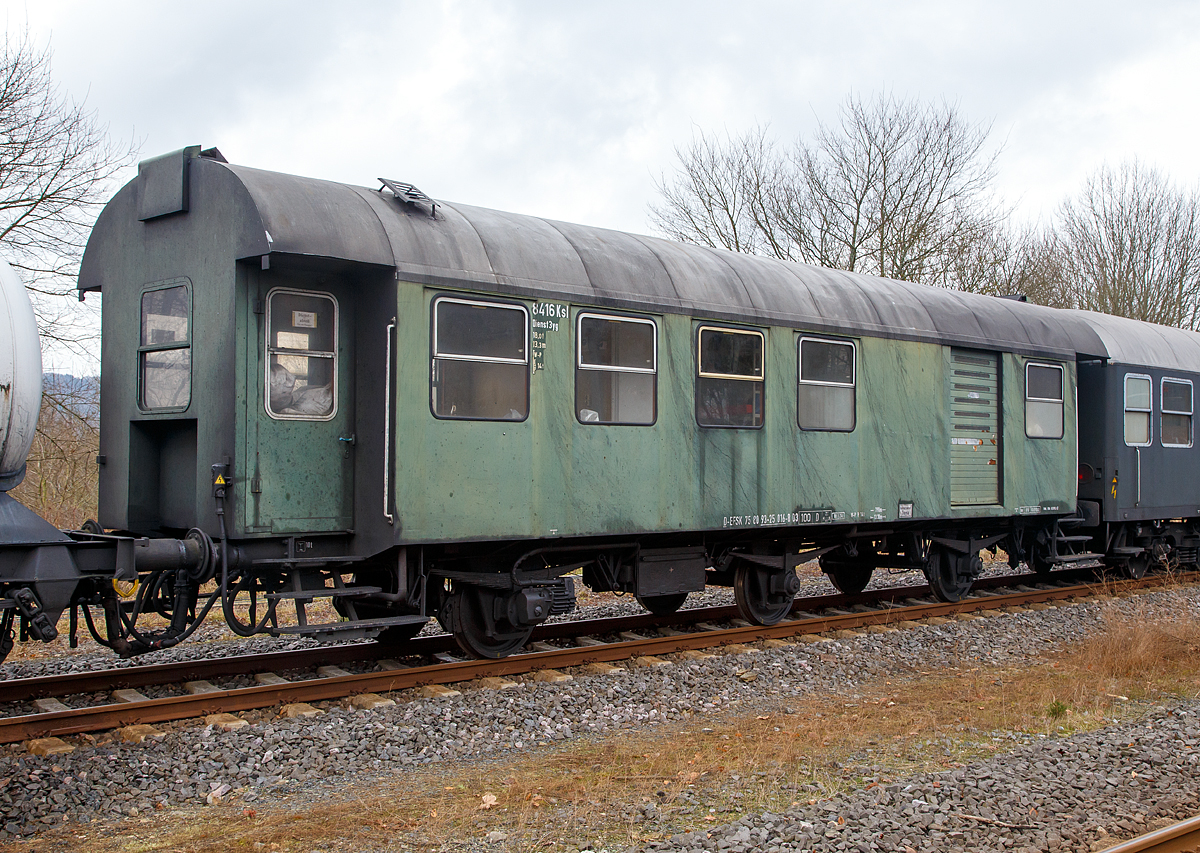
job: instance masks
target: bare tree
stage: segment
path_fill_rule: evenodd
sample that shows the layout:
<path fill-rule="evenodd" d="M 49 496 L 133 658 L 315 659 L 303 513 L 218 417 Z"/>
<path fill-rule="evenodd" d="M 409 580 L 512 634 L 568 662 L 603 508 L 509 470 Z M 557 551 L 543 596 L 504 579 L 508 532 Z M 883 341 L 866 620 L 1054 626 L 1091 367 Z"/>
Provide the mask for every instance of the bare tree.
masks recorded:
<path fill-rule="evenodd" d="M 51 50 L 34 46 L 27 31 L 15 37 L 7 34 L 0 56 L 0 250 L 7 261 L 18 270 L 32 295 L 44 338 L 69 343 L 76 330 L 70 320 L 69 294 L 89 229 L 110 188 L 112 178 L 137 155 L 133 146 L 114 144 L 93 110 L 59 92 L 51 75 Z"/>
<path fill-rule="evenodd" d="M 671 179 L 661 178 L 658 185 L 664 202 L 650 208 L 652 221 L 667 235 L 691 242 L 897 278 L 920 279 L 954 286 L 955 257 L 965 244 L 992 239 L 1007 215 L 991 198 L 997 152 L 987 150 L 988 127 L 967 122 L 954 105 L 931 106 L 883 95 L 870 100 L 848 97 L 837 126 L 819 125 L 812 141 L 798 140 L 788 154 L 780 153 L 762 127 L 724 140 L 699 134 L 688 149 L 677 151 L 681 171 Z"/>
<path fill-rule="evenodd" d="M 98 474 L 95 458 L 99 444 L 99 380 L 50 375 L 46 379 L 46 392 L 43 396 L 37 429 L 27 460 L 27 471 L 23 482 L 11 493 L 20 501 L 56 526 L 78 529 L 85 519 L 96 517 Z"/>
<path fill-rule="evenodd" d="M 966 242 L 950 253 L 950 264 L 944 282 L 934 282 L 966 291 L 996 296 L 1019 295 L 1034 303 L 1055 307 L 1075 307 L 1075 296 L 1064 280 L 1060 240 L 1052 229 L 1031 225 L 1020 228 L 999 225 Z"/>
<path fill-rule="evenodd" d="M 820 125 L 813 143 L 798 142 L 793 156 L 803 188 L 795 195 L 788 220 L 802 223 L 793 236 L 806 259 L 825 265 L 903 279 L 944 278 L 955 249 L 989 234 L 1000 218 L 987 194 L 995 176 L 996 153 L 984 150 L 990 128 L 968 123 L 953 105 L 932 106 L 881 95 L 869 103 L 851 96 L 843 106 L 840 127 Z"/>
<path fill-rule="evenodd" d="M 1196 191 L 1179 188 L 1160 172 L 1133 159 L 1114 169 L 1104 165 L 1089 177 L 1078 195 L 1063 202 L 1058 212 L 1057 251 L 1064 280 L 1078 307 L 1195 330 L 1200 322 L 1200 198 Z"/>
<path fill-rule="evenodd" d="M 724 140 L 698 130 L 687 149 L 675 148 L 681 171 L 671 180 L 661 179 L 658 185 L 664 203 L 650 206 L 651 217 L 661 231 L 676 240 L 751 254 L 778 254 L 771 244 L 767 197 L 775 192 L 777 183 L 788 181 L 784 162 L 777 155 L 764 127 L 758 127 L 737 138 L 728 134 Z"/>

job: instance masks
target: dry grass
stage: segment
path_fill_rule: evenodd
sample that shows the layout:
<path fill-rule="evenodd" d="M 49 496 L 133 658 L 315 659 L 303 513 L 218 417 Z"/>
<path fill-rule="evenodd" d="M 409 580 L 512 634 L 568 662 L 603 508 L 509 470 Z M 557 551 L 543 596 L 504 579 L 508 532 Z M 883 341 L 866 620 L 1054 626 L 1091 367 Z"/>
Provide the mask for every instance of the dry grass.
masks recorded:
<path fill-rule="evenodd" d="M 1114 608 L 1106 615 L 1102 631 L 1088 642 L 1019 670 L 980 668 L 922 674 L 910 681 L 882 680 L 866 686 L 854 697 L 822 697 L 790 702 L 788 709 L 749 709 L 736 703 L 721 713 L 590 742 L 503 756 L 493 761 L 442 765 L 397 773 L 376 784 L 356 786 L 317 802 L 302 794 L 271 804 L 229 804 L 124 822 L 121 835 L 86 828 L 42 839 L 47 850 L 85 844 L 92 851 L 360 850 L 366 848 L 454 849 L 453 839 L 479 838 L 498 829 L 510 839 L 496 850 L 562 850 L 564 841 L 615 845 L 645 842 L 676 832 L 726 822 L 746 812 L 784 809 L 838 792 L 962 764 L 1009 748 L 1009 733 L 1069 733 L 1136 716 L 1150 702 L 1173 696 L 1194 696 L 1200 683 L 1200 620 L 1181 594 L 1176 605 L 1153 610 L 1135 605 L 1123 616 Z M 655 823 L 634 818 L 651 803 L 662 818 Z"/>
<path fill-rule="evenodd" d="M 1192 667 L 1200 649 L 1200 624 L 1181 595 L 1175 617 L 1160 612 L 1150 613 L 1141 608 L 1125 615 L 1111 608 L 1104 615 L 1104 630 L 1091 642 L 1081 647 L 1077 654 L 1076 663 L 1086 669 L 1111 678 L 1137 679 L 1142 678 L 1153 680 Z"/>

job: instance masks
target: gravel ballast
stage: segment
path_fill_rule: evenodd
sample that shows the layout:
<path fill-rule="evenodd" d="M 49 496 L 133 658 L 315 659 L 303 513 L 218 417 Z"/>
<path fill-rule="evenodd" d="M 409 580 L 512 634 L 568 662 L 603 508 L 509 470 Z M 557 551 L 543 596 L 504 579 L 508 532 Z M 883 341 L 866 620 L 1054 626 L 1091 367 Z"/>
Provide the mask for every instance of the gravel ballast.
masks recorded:
<path fill-rule="evenodd" d="M 268 802 L 297 791 L 314 798 L 432 762 L 480 758 L 692 717 L 717 720 L 735 706 L 738 714 L 784 708 L 793 696 L 850 695 L 859 684 L 879 678 L 960 666 L 1014 666 L 1084 637 L 1101 623 L 1102 603 L 1091 601 L 1077 604 L 759 651 L 653 668 L 630 668 L 612 676 L 583 676 L 562 684 L 525 683 L 508 691 L 466 689 L 458 698 L 402 700 L 397 706 L 358 713 L 334 704 L 319 718 L 291 720 L 269 718 L 234 732 L 189 725 L 138 745 L 84 743 L 72 754 L 41 758 L 30 755 L 19 745 L 0 748 L 0 839 L 33 835 L 51 825 L 140 814 L 159 808 L 225 801 Z M 1010 754 L 939 775 L 885 785 L 782 815 L 759 815 L 733 825 L 680 836 L 653 849 L 677 851 L 939 849 L 960 846 L 972 849 L 1079 849 L 1076 841 L 1101 827 L 1123 829 L 1115 819 L 1136 827 L 1162 810 L 1182 809 L 1191 804 L 1181 794 L 1194 788 L 1200 707 L 1183 704 L 1155 712 L 1137 725 L 1118 725 L 1062 741 L 1030 738 Z M 1200 593 L 1190 591 L 1138 595 L 1136 607 L 1197 608 Z M 1131 601 L 1115 600 L 1102 606 L 1133 608 Z"/>
<path fill-rule="evenodd" d="M 778 815 L 767 813 L 749 816 L 733 824 L 680 835 L 643 849 L 659 853 L 823 851 L 998 850 L 1074 851 L 1102 847 L 1111 836 L 1127 837 L 1147 832 L 1150 821 L 1192 817 L 1200 800 L 1194 784 L 1200 764 L 1200 702 L 1182 702 L 1159 708 L 1141 720 L 1066 738 L 1040 738 L 1003 756 L 942 773 L 871 788 Z"/>

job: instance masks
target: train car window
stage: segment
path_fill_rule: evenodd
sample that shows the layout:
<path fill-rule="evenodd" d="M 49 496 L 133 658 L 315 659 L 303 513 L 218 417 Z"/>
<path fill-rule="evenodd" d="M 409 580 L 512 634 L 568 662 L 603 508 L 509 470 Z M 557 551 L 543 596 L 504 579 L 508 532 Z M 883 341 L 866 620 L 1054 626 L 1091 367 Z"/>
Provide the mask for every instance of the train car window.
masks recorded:
<path fill-rule="evenodd" d="M 273 418 L 291 420 L 328 420 L 336 416 L 337 376 L 338 304 L 332 295 L 287 289 L 273 289 L 267 295 L 267 367 L 265 404 L 267 413 Z"/>
<path fill-rule="evenodd" d="M 1061 365 L 1026 363 L 1025 417 L 1027 437 L 1061 439 L 1064 435 L 1064 371 Z"/>
<path fill-rule="evenodd" d="M 529 415 L 529 316 L 524 306 L 439 297 L 433 304 L 433 361 L 431 381 L 431 411 L 437 418 L 522 421 Z"/>
<path fill-rule="evenodd" d="M 696 388 L 696 417 L 700 426 L 758 428 L 763 425 L 764 360 L 764 335 L 760 332 L 703 326 L 699 329 L 698 352 L 698 374 Z"/>
<path fill-rule="evenodd" d="M 1172 447 L 1191 447 L 1193 442 L 1192 426 L 1193 404 L 1193 386 L 1190 380 L 1169 379 L 1163 378 L 1161 388 L 1161 419 L 1160 440 L 1163 446 Z"/>
<path fill-rule="evenodd" d="M 139 403 L 143 410 L 183 410 L 189 406 L 191 369 L 190 348 L 190 293 L 186 283 L 147 291 L 141 297 L 141 324 L 139 352 Z"/>
<path fill-rule="evenodd" d="M 616 424 L 651 425 L 656 420 L 656 325 L 652 320 L 582 313 L 578 318 L 575 410 L 578 421 L 587 424 Z"/>
<path fill-rule="evenodd" d="M 1129 374 L 1125 376 L 1124 393 L 1124 436 L 1126 444 L 1132 446 L 1148 446 L 1151 442 L 1152 382 L 1150 376 Z"/>
<path fill-rule="evenodd" d="M 805 338 L 799 340 L 798 373 L 798 425 L 804 430 L 837 431 L 853 431 L 856 423 L 856 352 L 854 343 Z"/>

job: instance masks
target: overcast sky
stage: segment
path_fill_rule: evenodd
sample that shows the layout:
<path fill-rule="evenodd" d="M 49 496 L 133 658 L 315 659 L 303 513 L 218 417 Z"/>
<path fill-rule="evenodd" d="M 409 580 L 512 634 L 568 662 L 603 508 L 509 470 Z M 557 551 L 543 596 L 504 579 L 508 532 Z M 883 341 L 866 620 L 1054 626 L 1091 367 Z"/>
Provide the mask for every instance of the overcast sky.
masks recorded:
<path fill-rule="evenodd" d="M 811 132 L 817 120 L 836 121 L 838 104 L 851 92 L 954 101 L 972 121 L 992 123 L 994 143 L 1002 146 L 1000 190 L 1025 216 L 1045 215 L 1099 163 L 1137 156 L 1190 183 L 1200 175 L 1196 86 L 1200 80 L 1200 3 L 1008 2 L 635 2 L 211 2 L 202 3 L 41 1 L 8 4 L 8 29 L 24 26 L 54 50 L 54 74 L 66 90 L 98 110 L 115 136 L 138 139 L 144 157 L 194 144 L 219 147 L 231 162 L 373 186 L 380 175 L 413 182 L 433 197 L 644 233 L 650 231 L 646 208 L 656 195 L 654 178 L 674 167 L 674 147 L 687 143 L 695 129 L 739 131 L 766 122 L 783 141 Z"/>
<path fill-rule="evenodd" d="M 838 106 L 850 92 L 955 102 L 969 120 L 991 124 L 993 144 L 1002 147 L 999 190 L 1022 218 L 1043 218 L 1099 164 L 1136 156 L 1190 185 L 1200 177 L 1196 84 L 1200 78 L 1200 4 L 1180 2 L 882 2 L 540 2 L 253 2 L 177 3 L 63 0 L 8 3 L 8 32 L 24 27 L 54 50 L 53 74 L 67 92 L 96 109 L 116 137 L 137 140 L 144 158 L 193 144 L 218 147 L 231 162 L 375 187 L 377 176 L 410 181 L 435 198 L 650 234 L 647 205 L 656 199 L 655 178 L 674 169 L 676 146 L 686 145 L 696 130 L 740 132 L 757 123 L 767 123 L 781 142 L 811 133 L 818 120 L 836 122 Z"/>

